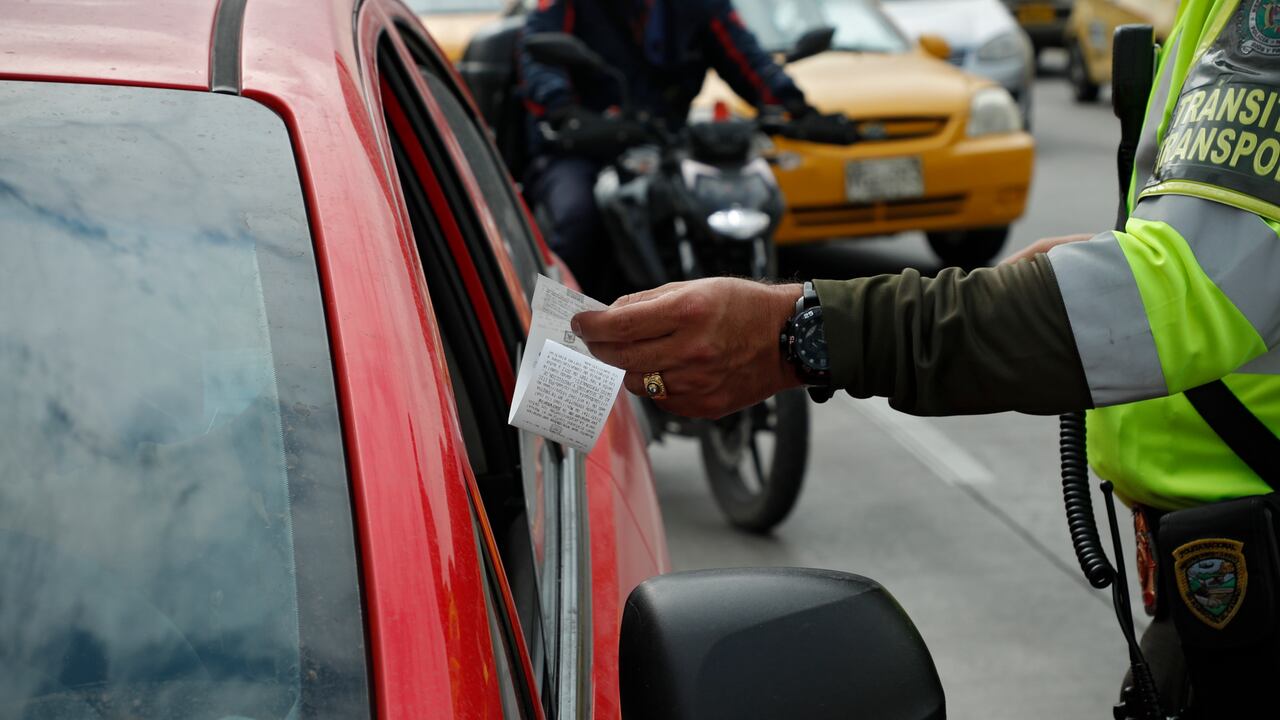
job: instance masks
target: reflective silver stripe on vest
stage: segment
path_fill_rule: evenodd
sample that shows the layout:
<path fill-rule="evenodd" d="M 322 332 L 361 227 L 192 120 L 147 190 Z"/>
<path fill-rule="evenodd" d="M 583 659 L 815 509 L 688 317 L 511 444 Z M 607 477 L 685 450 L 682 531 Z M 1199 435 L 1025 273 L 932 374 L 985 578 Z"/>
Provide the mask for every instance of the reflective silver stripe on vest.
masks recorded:
<path fill-rule="evenodd" d="M 1135 158 L 1135 175 L 1137 188 L 1144 188 L 1152 178 L 1159 149 L 1158 130 L 1164 119 L 1170 95 L 1170 91 L 1176 55 L 1181 38 L 1180 32 L 1167 49 L 1162 50 L 1163 70 L 1158 79 L 1156 87 L 1149 101 L 1148 108 Z"/>
<path fill-rule="evenodd" d="M 1088 241 L 1061 245 L 1050 251 L 1049 256 L 1061 292 L 1094 403 L 1098 407 L 1164 396 L 1168 391 L 1141 295 L 1127 260 L 1114 234 L 1108 231 Z"/>
<path fill-rule="evenodd" d="M 1269 348 L 1275 348 L 1280 341 L 1280 253 L 1280 239 L 1275 231 L 1256 215 L 1233 207 L 1191 196 L 1164 195 L 1145 198 L 1134 208 L 1133 217 L 1167 223 L 1185 239 L 1200 266 L 1208 277 L 1250 322 Z"/>

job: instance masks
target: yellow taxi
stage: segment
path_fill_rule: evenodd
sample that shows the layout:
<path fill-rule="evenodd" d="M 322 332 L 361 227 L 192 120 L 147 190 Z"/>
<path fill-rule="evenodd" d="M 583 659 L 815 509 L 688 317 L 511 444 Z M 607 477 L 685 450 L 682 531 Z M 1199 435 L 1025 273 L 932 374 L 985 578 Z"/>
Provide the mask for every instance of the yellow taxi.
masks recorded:
<path fill-rule="evenodd" d="M 455 64 L 459 62 L 469 41 L 477 31 L 501 18 L 513 3 L 508 0 L 407 0 L 407 4 L 414 13 L 418 15 L 448 59 Z"/>
<path fill-rule="evenodd" d="M 1077 102 L 1090 102 L 1098 97 L 1100 87 L 1111 82 L 1112 40 L 1115 29 L 1121 25 L 1134 23 L 1153 25 L 1157 40 L 1163 41 L 1171 30 L 1178 7 L 1178 0 L 1076 0 L 1066 31 L 1069 58 L 1068 73 Z"/>
<path fill-rule="evenodd" d="M 923 230 L 938 257 L 949 264 L 976 265 L 989 261 L 1002 249 L 1011 223 L 1023 214 L 1033 171 L 1034 141 L 1023 129 L 1021 114 L 1008 92 L 990 81 L 966 74 L 939 59 L 950 53 L 943 40 L 924 36 L 918 45 L 907 39 L 892 23 L 874 0 L 735 0 L 740 16 L 766 49 L 782 51 L 806 31 L 829 25 L 836 29 L 831 51 L 790 64 L 786 70 L 804 91 L 809 102 L 823 112 L 843 112 L 857 122 L 864 140 L 852 146 L 840 147 L 776 139 L 770 155 L 788 206 L 775 238 L 780 245 Z M 695 104 L 695 116 L 722 103 L 741 115 L 752 110 L 713 74 Z"/>

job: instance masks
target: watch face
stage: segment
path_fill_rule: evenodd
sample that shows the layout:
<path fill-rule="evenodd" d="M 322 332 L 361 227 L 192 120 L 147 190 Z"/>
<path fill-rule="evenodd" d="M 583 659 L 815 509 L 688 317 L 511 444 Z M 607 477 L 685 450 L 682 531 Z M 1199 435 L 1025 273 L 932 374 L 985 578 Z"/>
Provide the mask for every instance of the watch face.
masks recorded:
<path fill-rule="evenodd" d="M 795 341 L 795 355 L 801 364 L 812 371 L 825 372 L 829 370 L 829 359 L 821 313 L 821 308 L 813 308 L 801 314 L 796 322 Z"/>

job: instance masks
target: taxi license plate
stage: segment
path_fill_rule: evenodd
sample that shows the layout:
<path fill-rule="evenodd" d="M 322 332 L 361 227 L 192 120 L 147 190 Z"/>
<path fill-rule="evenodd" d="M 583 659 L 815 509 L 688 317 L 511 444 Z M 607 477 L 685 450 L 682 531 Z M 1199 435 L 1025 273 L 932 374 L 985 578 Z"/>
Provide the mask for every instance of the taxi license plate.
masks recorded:
<path fill-rule="evenodd" d="M 1020 23 L 1026 25 L 1031 25 L 1048 24 L 1054 22 L 1056 16 L 1054 7 L 1048 4 L 1032 3 L 1020 6 L 1017 11 L 1017 16 Z"/>
<path fill-rule="evenodd" d="M 846 197 L 852 203 L 861 203 L 916 198 L 925 194 L 920 157 L 893 158 L 851 161 L 846 164 Z"/>

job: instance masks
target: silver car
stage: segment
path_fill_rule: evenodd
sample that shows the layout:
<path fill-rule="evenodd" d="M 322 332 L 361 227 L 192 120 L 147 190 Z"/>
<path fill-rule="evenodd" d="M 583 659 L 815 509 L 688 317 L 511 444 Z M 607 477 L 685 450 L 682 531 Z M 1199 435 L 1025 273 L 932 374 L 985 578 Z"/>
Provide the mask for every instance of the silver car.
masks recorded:
<path fill-rule="evenodd" d="M 1025 123 L 1029 126 L 1035 68 L 1035 56 L 1030 39 L 1000 0 L 883 0 L 881 4 L 886 11 L 904 31 L 915 37 L 925 34 L 941 36 L 951 47 L 950 62 L 967 71 L 989 78 L 1002 85 L 1018 101 Z"/>

